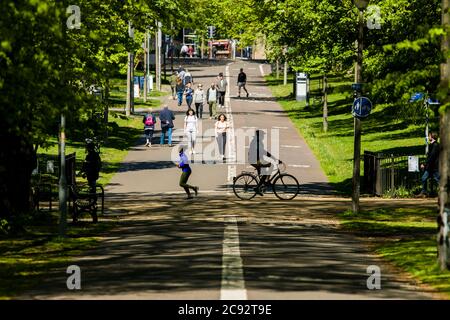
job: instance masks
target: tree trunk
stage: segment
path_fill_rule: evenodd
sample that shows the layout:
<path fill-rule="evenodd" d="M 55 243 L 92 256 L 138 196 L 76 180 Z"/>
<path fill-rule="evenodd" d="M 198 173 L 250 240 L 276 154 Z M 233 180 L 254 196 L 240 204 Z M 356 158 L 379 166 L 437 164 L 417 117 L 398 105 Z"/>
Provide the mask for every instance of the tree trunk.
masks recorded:
<path fill-rule="evenodd" d="M 327 132 L 328 128 L 328 98 L 327 93 L 328 85 L 327 76 L 326 73 L 323 77 L 323 84 L 324 82 L 323 91 L 323 131 L 326 132 Z"/>
<path fill-rule="evenodd" d="M 440 95 L 441 104 L 447 106 L 442 112 L 440 122 L 440 137 L 441 141 L 440 158 L 440 172 L 441 176 L 439 192 L 439 223 L 438 246 L 439 263 L 441 270 L 448 269 L 450 262 L 450 258 L 448 232 L 448 222 L 450 215 L 449 186 L 450 178 L 450 174 L 449 170 L 450 166 L 449 160 L 450 144 L 450 110 L 449 106 L 450 102 L 449 91 L 449 78 L 450 60 L 448 56 L 450 36 L 448 32 L 450 23 L 449 14 L 449 4 L 450 0 L 442 0 L 442 24 L 445 30 L 447 30 L 447 35 L 442 38 L 442 51 L 446 59 L 441 65 L 441 72 Z"/>
<path fill-rule="evenodd" d="M 277 58 L 276 63 L 276 79 L 278 80 L 280 75 L 279 70 L 279 58 Z"/>
<path fill-rule="evenodd" d="M 30 193 L 31 189 L 31 174 L 37 164 L 37 159 L 35 150 L 32 145 L 20 137 L 7 135 L 1 137 L 2 143 L 4 144 L 0 151 L 0 218 L 10 220 L 19 215 L 29 213 L 31 209 Z"/>

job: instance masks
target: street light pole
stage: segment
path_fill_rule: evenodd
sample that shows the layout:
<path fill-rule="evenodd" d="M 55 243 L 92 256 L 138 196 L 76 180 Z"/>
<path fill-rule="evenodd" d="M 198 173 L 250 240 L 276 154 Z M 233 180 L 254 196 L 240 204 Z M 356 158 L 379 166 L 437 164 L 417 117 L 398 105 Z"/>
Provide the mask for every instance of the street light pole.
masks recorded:
<path fill-rule="evenodd" d="M 148 43 L 147 39 L 148 37 L 148 33 L 146 30 L 144 40 L 144 103 L 148 102 L 147 101 L 147 96 L 148 78 L 148 67 L 149 62 L 147 58 L 148 57 L 147 53 L 149 49 L 147 45 Z"/>
<path fill-rule="evenodd" d="M 66 160 L 65 159 L 65 124 L 66 122 L 64 112 L 61 115 L 60 133 L 59 142 L 60 168 L 59 191 L 59 208 L 60 212 L 59 231 L 59 235 L 64 238 L 65 235 L 66 228 L 67 222 L 67 184 L 65 164 Z"/>
<path fill-rule="evenodd" d="M 155 40 L 156 44 L 156 86 L 158 91 L 161 91 L 161 45 L 162 39 L 161 26 L 162 26 L 161 22 L 156 21 L 156 25 L 157 23 L 156 38 Z"/>
<path fill-rule="evenodd" d="M 358 214 L 360 211 L 360 204 L 359 200 L 360 196 L 360 165 L 361 143 L 361 121 L 358 117 L 354 117 L 354 147 L 353 166 L 352 189 L 352 209 L 353 213 Z M 355 77 L 356 83 L 362 83 L 362 74 L 363 52 L 364 21 L 364 11 L 367 7 L 369 3 L 369 0 L 353 0 L 359 12 L 358 21 L 359 28 L 357 46 L 357 63 L 355 69 Z M 358 95 L 362 94 L 358 91 Z"/>
<path fill-rule="evenodd" d="M 131 49 L 128 54 L 128 58 L 127 81 L 127 91 L 126 112 L 126 116 L 130 116 L 131 112 L 135 111 L 134 110 L 134 87 L 133 83 L 134 77 L 133 73 L 134 71 L 134 54 Z M 134 31 L 133 29 L 131 20 L 129 20 L 128 28 L 129 36 L 130 38 L 134 38 Z"/>

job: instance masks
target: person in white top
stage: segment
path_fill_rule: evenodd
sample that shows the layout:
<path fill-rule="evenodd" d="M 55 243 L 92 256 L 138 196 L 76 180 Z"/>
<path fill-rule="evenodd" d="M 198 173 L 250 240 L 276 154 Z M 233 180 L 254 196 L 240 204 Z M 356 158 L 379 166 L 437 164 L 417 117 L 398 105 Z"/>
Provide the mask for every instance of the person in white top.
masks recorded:
<path fill-rule="evenodd" d="M 224 114 L 220 114 L 215 124 L 215 134 L 219 150 L 220 158 L 224 161 L 226 160 L 225 156 L 225 152 L 227 137 L 227 133 L 229 126 L 226 116 Z"/>
<path fill-rule="evenodd" d="M 186 57 L 188 53 L 188 46 L 185 44 L 183 44 L 180 51 L 182 57 Z"/>
<path fill-rule="evenodd" d="M 195 154 L 195 149 L 194 151 L 195 146 L 196 138 L 198 127 L 198 120 L 193 109 L 188 109 L 184 122 L 184 131 L 186 135 L 188 142 L 189 155 L 190 154 Z"/>
<path fill-rule="evenodd" d="M 201 118 L 202 120 L 203 109 L 203 105 L 205 98 L 205 93 L 204 93 L 202 84 L 198 84 L 197 88 L 194 92 L 194 101 L 196 110 L 196 114 L 200 120 Z"/>

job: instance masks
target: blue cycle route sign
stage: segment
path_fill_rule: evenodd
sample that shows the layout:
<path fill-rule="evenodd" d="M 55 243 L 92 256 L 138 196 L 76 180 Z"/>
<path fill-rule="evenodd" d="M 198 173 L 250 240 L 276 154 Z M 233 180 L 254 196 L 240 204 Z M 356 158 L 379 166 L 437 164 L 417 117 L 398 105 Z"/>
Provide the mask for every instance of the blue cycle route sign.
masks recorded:
<path fill-rule="evenodd" d="M 360 97 L 355 99 L 353 104 L 352 113 L 353 117 L 360 118 L 365 118 L 370 115 L 370 113 L 372 109 L 372 103 L 368 98 L 364 97 Z"/>

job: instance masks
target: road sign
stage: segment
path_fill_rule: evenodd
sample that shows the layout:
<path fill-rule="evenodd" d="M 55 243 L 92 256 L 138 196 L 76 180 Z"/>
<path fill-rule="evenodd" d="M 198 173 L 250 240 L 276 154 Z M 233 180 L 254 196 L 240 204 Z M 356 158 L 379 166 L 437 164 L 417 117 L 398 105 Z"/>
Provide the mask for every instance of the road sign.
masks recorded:
<path fill-rule="evenodd" d="M 352 113 L 353 117 L 361 118 L 365 118 L 370 115 L 371 110 L 372 108 L 372 104 L 370 100 L 368 98 L 364 97 L 358 97 L 360 98 L 356 98 L 353 104 L 353 106 Z"/>
<path fill-rule="evenodd" d="M 422 100 L 424 97 L 424 93 L 418 92 L 419 93 L 415 93 L 411 96 L 410 101 L 411 102 L 416 102 Z"/>
<path fill-rule="evenodd" d="M 428 98 L 427 102 L 429 106 L 430 105 L 440 105 L 440 102 L 436 99 Z"/>
<path fill-rule="evenodd" d="M 214 38 L 215 34 L 215 30 L 216 30 L 215 26 L 209 26 L 208 28 L 208 32 L 209 38 Z"/>

